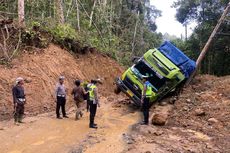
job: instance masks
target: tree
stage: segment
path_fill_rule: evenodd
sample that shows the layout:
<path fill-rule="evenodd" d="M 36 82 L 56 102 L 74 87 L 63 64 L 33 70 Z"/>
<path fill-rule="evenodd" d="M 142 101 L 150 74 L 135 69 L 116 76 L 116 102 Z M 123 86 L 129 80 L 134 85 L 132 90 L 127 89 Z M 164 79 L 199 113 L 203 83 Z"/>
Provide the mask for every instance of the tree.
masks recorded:
<path fill-rule="evenodd" d="M 24 4 L 24 0 L 18 0 L 18 18 L 19 26 L 23 28 L 25 27 L 25 15 Z"/>
<path fill-rule="evenodd" d="M 156 28 L 155 19 L 160 16 L 160 11 L 153 6 L 150 5 L 150 0 L 145 0 L 143 1 L 137 0 L 66 0 L 29 0 L 24 6 L 26 11 L 24 15 L 26 18 L 28 29 L 34 29 L 30 26 L 40 25 L 41 30 L 44 29 L 52 34 L 56 40 L 54 40 L 62 45 L 68 41 L 68 46 L 70 42 L 79 42 L 79 44 L 95 47 L 103 52 L 105 52 L 124 64 L 131 64 L 130 60 L 133 51 L 134 56 L 140 56 L 149 49 L 158 46 L 162 41 L 162 34 L 155 32 Z M 17 14 L 17 7 L 13 4 L 17 4 L 18 0 L 4 0 L 2 5 L 0 5 L 0 12 L 8 12 L 9 14 L 3 16 L 11 16 L 12 18 L 16 18 L 15 14 Z M 72 47 L 67 46 L 67 49 Z"/>
<path fill-rule="evenodd" d="M 76 4 L 76 8 L 77 20 L 77 28 L 79 32 L 80 30 L 80 13 L 78 0 L 75 0 Z"/>
<path fill-rule="evenodd" d="M 65 22 L 63 8 L 62 4 L 62 0 L 56 0 L 56 7 L 58 22 L 60 24 L 64 24 Z"/>
<path fill-rule="evenodd" d="M 197 58 L 208 39 L 210 35 L 217 23 L 225 8 L 229 2 L 228 0 L 199 0 L 201 1 L 195 0 L 196 1 L 188 0 L 181 0 L 177 2 L 173 6 L 177 8 L 177 13 L 176 17 L 179 22 L 183 23 L 187 22 L 188 23 L 195 20 L 198 24 L 193 33 L 186 43 L 187 48 L 186 52 L 195 59 Z M 204 60 L 201 66 L 200 71 L 201 73 L 205 73 L 219 75 L 225 75 L 230 74 L 230 69 L 225 65 L 230 65 L 230 56 L 225 56 L 229 54 L 230 42 L 230 38 L 226 35 L 218 35 L 213 39 L 215 39 L 211 45 L 209 51 Z M 230 29 L 226 27 L 230 26 L 229 22 L 225 21 L 218 33 L 230 33 Z"/>

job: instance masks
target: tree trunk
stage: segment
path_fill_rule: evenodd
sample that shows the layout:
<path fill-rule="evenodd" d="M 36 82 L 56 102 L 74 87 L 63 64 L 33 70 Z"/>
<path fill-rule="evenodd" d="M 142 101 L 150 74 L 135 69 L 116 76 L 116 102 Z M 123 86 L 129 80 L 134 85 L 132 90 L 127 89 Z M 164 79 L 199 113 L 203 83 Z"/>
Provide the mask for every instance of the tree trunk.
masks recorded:
<path fill-rule="evenodd" d="M 211 34 L 207 42 L 201 52 L 196 62 L 196 68 L 194 72 L 193 72 L 189 78 L 186 83 L 186 86 L 190 84 L 188 83 L 190 83 L 192 79 L 195 75 L 197 71 L 197 67 L 198 69 L 199 67 L 201 64 L 201 63 L 203 60 L 211 44 L 216 34 L 220 28 L 225 19 L 228 14 L 230 10 L 230 2 L 229 2 L 223 13 L 214 29 Z"/>
<path fill-rule="evenodd" d="M 80 30 L 80 21 L 79 8 L 78 0 L 76 0 L 76 9 L 77 13 L 76 11 L 77 15 L 77 28 L 79 32 Z"/>
<path fill-rule="evenodd" d="M 91 27 L 92 23 L 92 22 L 94 11 L 96 4 L 97 0 L 94 0 L 94 2 L 90 16 L 90 20 L 89 27 Z"/>
<path fill-rule="evenodd" d="M 64 24 L 65 20 L 64 19 L 64 15 L 63 11 L 62 0 L 56 0 L 56 8 L 57 12 L 58 22 L 60 24 Z"/>
<path fill-rule="evenodd" d="M 25 26 L 25 17 L 24 4 L 24 0 L 18 0 L 18 18 L 19 26 L 22 28 L 26 27 Z"/>
<path fill-rule="evenodd" d="M 134 57 L 134 53 L 135 45 L 136 37 L 137 27 L 139 19 L 139 12 L 138 10 L 137 18 L 135 26 L 133 38 L 132 47 L 132 54 Z"/>

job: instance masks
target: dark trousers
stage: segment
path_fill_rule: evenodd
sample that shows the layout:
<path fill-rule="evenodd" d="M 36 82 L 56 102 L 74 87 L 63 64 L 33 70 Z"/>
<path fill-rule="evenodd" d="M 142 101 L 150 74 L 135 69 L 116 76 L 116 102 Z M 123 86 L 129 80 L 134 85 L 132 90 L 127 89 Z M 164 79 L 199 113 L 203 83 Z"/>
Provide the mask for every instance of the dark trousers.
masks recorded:
<path fill-rule="evenodd" d="M 65 106 L 66 102 L 66 98 L 64 97 L 57 97 L 56 112 L 57 117 L 60 117 L 60 111 L 59 113 L 60 107 L 62 111 L 62 115 L 65 116 L 66 116 Z"/>
<path fill-rule="evenodd" d="M 97 104 L 93 104 L 93 101 L 90 101 L 90 126 L 93 126 L 94 122 L 94 119 L 96 114 L 97 108 Z"/>
<path fill-rule="evenodd" d="M 90 100 L 87 100 L 87 107 L 86 108 L 88 113 L 90 106 Z"/>
<path fill-rule="evenodd" d="M 144 101 L 142 105 L 142 109 L 144 117 L 144 123 L 148 123 L 149 121 L 149 104 L 150 98 L 146 97 L 145 96 Z"/>
<path fill-rule="evenodd" d="M 24 113 L 24 104 L 17 104 L 16 109 L 15 107 L 14 118 L 15 122 L 20 122 L 22 120 Z"/>

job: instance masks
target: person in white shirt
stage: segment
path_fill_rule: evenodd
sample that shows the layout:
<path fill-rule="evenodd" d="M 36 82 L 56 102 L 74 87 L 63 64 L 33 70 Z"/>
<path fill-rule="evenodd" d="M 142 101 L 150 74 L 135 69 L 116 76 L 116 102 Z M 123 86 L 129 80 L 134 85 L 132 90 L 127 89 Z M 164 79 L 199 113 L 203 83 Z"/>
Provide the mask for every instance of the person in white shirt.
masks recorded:
<path fill-rule="evenodd" d="M 66 95 L 67 95 L 65 86 L 64 85 L 64 78 L 65 80 L 64 76 L 60 76 L 59 78 L 59 82 L 56 86 L 55 92 L 56 98 L 57 99 L 56 102 L 56 115 L 57 119 L 62 119 L 62 117 L 60 117 L 60 109 L 61 107 L 63 117 L 65 118 L 69 118 L 68 117 L 66 114 L 65 108 L 66 100 Z"/>

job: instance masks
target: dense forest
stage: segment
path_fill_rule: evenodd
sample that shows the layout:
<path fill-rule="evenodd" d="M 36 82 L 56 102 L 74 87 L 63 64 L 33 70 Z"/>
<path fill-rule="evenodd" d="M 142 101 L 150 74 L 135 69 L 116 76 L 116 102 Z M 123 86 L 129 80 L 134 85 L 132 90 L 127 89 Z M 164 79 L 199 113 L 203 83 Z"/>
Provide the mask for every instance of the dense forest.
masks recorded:
<path fill-rule="evenodd" d="M 45 46 L 47 40 L 42 37 L 41 33 L 47 33 L 52 35 L 52 41 L 61 45 L 70 51 L 74 51 L 73 47 L 69 47 L 69 43 L 76 44 L 76 46 L 87 46 L 94 47 L 98 50 L 109 55 L 124 65 L 130 65 L 132 56 L 140 56 L 150 48 L 158 47 L 165 39 L 163 34 L 156 32 L 157 26 L 155 20 L 161 16 L 161 11 L 154 6 L 150 5 L 150 0 L 94 0 L 4 0 L 0 0 L 0 22 L 1 29 L 0 46 L 3 57 L 1 60 L 11 60 L 13 56 L 17 55 L 19 49 L 24 44 L 35 45 L 29 41 L 32 39 L 42 42 L 40 46 Z M 229 0 L 179 0 L 174 2 L 174 6 L 177 10 L 176 19 L 182 24 L 186 25 L 192 22 L 197 21 L 197 26 L 192 34 L 187 40 L 172 37 L 171 41 L 175 44 L 188 55 L 194 59 L 196 59 L 205 44 Z M 229 25 L 229 21 L 226 20 L 222 26 L 222 30 L 217 35 L 200 69 L 200 73 L 205 73 L 219 75 L 225 75 L 230 74 L 230 41 L 228 32 L 230 31 Z M 11 32 L 9 27 L 2 23 L 6 21 L 13 21 L 19 32 Z M 10 37 L 16 38 L 12 43 Z"/>

